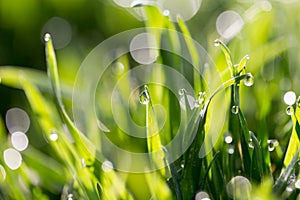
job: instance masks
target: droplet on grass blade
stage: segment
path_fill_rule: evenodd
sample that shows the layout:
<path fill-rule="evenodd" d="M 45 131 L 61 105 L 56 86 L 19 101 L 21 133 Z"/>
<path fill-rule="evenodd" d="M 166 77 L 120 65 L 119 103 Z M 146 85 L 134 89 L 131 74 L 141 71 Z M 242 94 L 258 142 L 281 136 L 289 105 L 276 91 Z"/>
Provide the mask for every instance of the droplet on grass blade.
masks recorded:
<path fill-rule="evenodd" d="M 233 114 L 238 114 L 239 110 L 239 106 L 232 106 L 231 111 Z"/>
<path fill-rule="evenodd" d="M 294 114 L 294 110 L 293 106 L 288 106 L 286 109 L 286 114 L 291 116 L 292 115 Z"/>
<path fill-rule="evenodd" d="M 50 135 L 49 134 L 49 139 L 52 141 L 57 141 L 58 139 L 58 135 L 56 131 L 54 130 L 53 129 Z"/>
<path fill-rule="evenodd" d="M 144 86 L 144 89 L 140 92 L 139 97 L 139 102 L 144 105 L 147 105 L 150 101 L 150 97 L 149 93 L 148 88 L 147 86 Z"/>
<path fill-rule="evenodd" d="M 197 98 L 195 102 L 195 107 L 200 107 L 204 104 L 205 100 L 206 94 L 205 92 L 199 92 Z"/>
<path fill-rule="evenodd" d="M 186 93 L 186 90 L 183 88 L 181 89 L 179 89 L 178 93 L 181 97 L 182 96 Z"/>
<path fill-rule="evenodd" d="M 47 42 L 51 39 L 51 35 L 49 33 L 45 33 L 44 37 L 44 41 Z"/>
<path fill-rule="evenodd" d="M 220 39 L 219 41 L 218 39 L 214 41 L 214 46 L 216 47 L 220 46 Z"/>
<path fill-rule="evenodd" d="M 249 141 L 248 145 L 250 147 L 248 148 L 254 149 L 253 140 L 250 136 Z"/>
<path fill-rule="evenodd" d="M 251 75 L 253 74 L 249 74 L 245 76 L 247 77 L 244 78 L 244 85 L 249 87 L 253 85 L 254 83 L 254 77 Z"/>
<path fill-rule="evenodd" d="M 113 166 L 112 162 L 111 162 L 107 160 L 103 162 L 101 166 L 101 167 L 104 172 L 111 172 L 113 170 Z"/>
<path fill-rule="evenodd" d="M 268 151 L 274 151 L 275 149 L 279 144 L 278 140 L 274 139 L 269 139 L 271 140 L 267 140 L 268 146 Z"/>

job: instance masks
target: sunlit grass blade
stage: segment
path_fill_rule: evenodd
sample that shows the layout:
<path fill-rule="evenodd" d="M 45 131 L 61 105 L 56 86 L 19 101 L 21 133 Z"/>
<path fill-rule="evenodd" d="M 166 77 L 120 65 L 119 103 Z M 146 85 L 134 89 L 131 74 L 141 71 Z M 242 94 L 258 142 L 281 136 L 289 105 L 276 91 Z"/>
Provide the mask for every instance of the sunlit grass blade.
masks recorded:
<path fill-rule="evenodd" d="M 293 156 L 291 161 L 290 161 L 285 170 L 284 170 L 276 181 L 273 187 L 273 192 L 278 195 L 281 195 L 286 188 L 287 185 L 291 174 L 292 173 L 295 166 L 299 160 L 299 154 L 300 150 L 298 150 Z"/>
<path fill-rule="evenodd" d="M 23 89 L 22 84 L 19 79 L 19 75 L 22 74 L 26 77 L 27 80 L 37 87 L 40 91 L 49 93 L 53 93 L 52 87 L 50 82 L 47 76 L 44 72 L 38 70 L 21 67 L 13 66 L 1 66 L 0 69 L 0 74 L 1 84 L 14 88 L 21 89 Z M 68 98 L 71 98 L 72 94 L 72 88 L 66 84 L 62 84 L 62 91 L 64 96 Z"/>
<path fill-rule="evenodd" d="M 155 200 L 167 200 L 172 199 L 172 194 L 168 186 L 163 178 L 157 172 L 154 172 L 150 173 L 145 173 L 147 184 L 148 185 L 152 196 L 151 198 Z"/>
<path fill-rule="evenodd" d="M 262 152 L 261 145 L 256 137 L 253 132 L 250 131 L 249 133 L 251 138 L 254 149 L 253 152 L 251 160 L 252 159 L 251 165 L 252 163 L 251 170 L 251 176 L 252 180 L 254 180 L 258 182 L 261 182 L 264 178 L 263 163 L 262 156 Z"/>
<path fill-rule="evenodd" d="M 50 34 L 47 33 L 45 36 L 45 40 L 46 44 L 45 48 L 48 74 L 51 81 L 51 84 L 54 91 L 61 115 L 74 139 L 79 151 L 79 153 L 82 157 L 87 158 L 94 158 L 98 156 L 101 156 L 101 154 L 96 154 L 96 150 L 95 148 L 91 143 L 75 126 L 71 120 L 64 107 L 62 100 L 61 90 L 60 86 L 58 73 L 56 59 L 52 41 Z M 99 159 L 103 160 L 102 157 Z"/>
<path fill-rule="evenodd" d="M 220 46 L 222 51 L 224 52 L 222 53 L 226 56 L 225 57 L 227 63 L 227 67 L 231 70 L 232 70 L 234 65 L 233 66 L 233 61 L 230 50 L 229 49 L 221 40 L 217 39 L 214 42 L 215 46 Z M 237 74 L 233 72 L 234 75 L 238 75 Z"/>
<path fill-rule="evenodd" d="M 201 77 L 197 76 L 199 75 L 200 67 L 200 59 L 196 48 L 194 44 L 193 40 L 187 27 L 183 21 L 179 16 L 177 19 L 177 20 L 179 27 L 185 37 L 184 37 L 189 53 L 191 57 L 192 64 L 194 68 L 194 89 L 196 93 L 205 91 L 204 84 L 202 81 Z"/>

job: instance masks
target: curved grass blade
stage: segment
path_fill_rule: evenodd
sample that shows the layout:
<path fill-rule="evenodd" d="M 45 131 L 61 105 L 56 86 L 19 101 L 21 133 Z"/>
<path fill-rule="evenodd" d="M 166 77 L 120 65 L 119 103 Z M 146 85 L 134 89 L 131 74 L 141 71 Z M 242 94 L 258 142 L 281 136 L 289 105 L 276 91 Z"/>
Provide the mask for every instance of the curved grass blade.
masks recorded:
<path fill-rule="evenodd" d="M 299 160 L 299 154 L 300 150 L 298 150 L 293 156 L 293 157 L 289 164 L 288 164 L 286 169 L 284 170 L 276 181 L 272 189 L 275 194 L 280 195 L 284 192 L 288 183 L 290 176 L 293 171 L 294 168 L 296 164 Z"/>

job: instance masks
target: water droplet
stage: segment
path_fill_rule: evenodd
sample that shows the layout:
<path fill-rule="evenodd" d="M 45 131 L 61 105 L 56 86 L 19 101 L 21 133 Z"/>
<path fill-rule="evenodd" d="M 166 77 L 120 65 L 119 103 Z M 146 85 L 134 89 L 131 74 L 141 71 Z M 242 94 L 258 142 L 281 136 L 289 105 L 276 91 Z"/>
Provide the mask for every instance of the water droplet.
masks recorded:
<path fill-rule="evenodd" d="M 294 110 L 293 106 L 288 106 L 286 109 L 286 114 L 289 115 L 293 115 L 294 114 Z"/>
<path fill-rule="evenodd" d="M 22 157 L 20 153 L 16 150 L 12 148 L 8 148 L 10 149 L 6 149 L 3 154 L 4 154 L 4 160 L 6 164 L 10 169 L 15 170 L 19 168 L 21 166 L 22 162 Z"/>
<path fill-rule="evenodd" d="M 57 130 L 52 130 L 51 134 L 49 135 L 49 139 L 52 141 L 57 141 L 58 139 L 58 135 L 56 131 Z"/>
<path fill-rule="evenodd" d="M 204 104 L 206 96 L 206 93 L 204 92 L 199 92 L 196 100 L 194 106 L 196 107 L 200 107 Z"/>
<path fill-rule="evenodd" d="M 195 200 L 210 200 L 210 199 L 209 195 L 205 192 L 203 191 L 201 191 L 197 193 L 195 197 Z"/>
<path fill-rule="evenodd" d="M 149 90 L 148 92 L 148 88 L 145 84 L 143 91 L 141 92 L 140 92 L 139 96 L 139 100 L 141 104 L 146 105 L 149 103 L 150 99 Z"/>
<path fill-rule="evenodd" d="M 231 111 L 233 114 L 238 114 L 239 110 L 239 106 L 232 106 Z"/>
<path fill-rule="evenodd" d="M 252 186 L 249 180 L 246 178 L 242 176 L 235 176 L 230 180 L 226 186 L 227 193 L 230 198 L 235 199 L 248 199 L 249 196 L 252 189 Z"/>
<path fill-rule="evenodd" d="M 178 93 L 181 97 L 182 96 L 186 93 L 186 90 L 182 88 L 183 89 L 179 89 Z"/>
<path fill-rule="evenodd" d="M 268 146 L 268 151 L 274 151 L 274 150 L 279 144 L 278 140 L 274 139 L 269 139 L 271 140 L 267 140 Z"/>
<path fill-rule="evenodd" d="M 220 40 L 216 39 L 214 42 L 214 46 L 217 47 L 220 45 Z"/>
<path fill-rule="evenodd" d="M 234 145 L 229 145 L 228 148 L 227 152 L 230 154 L 234 154 Z"/>
<path fill-rule="evenodd" d="M 107 160 L 103 162 L 101 167 L 104 172 L 111 172 L 113 170 L 113 166 L 112 162 L 111 162 Z"/>
<path fill-rule="evenodd" d="M 226 132 L 224 135 L 224 139 L 225 143 L 229 144 L 232 143 L 233 139 L 232 134 L 230 132 Z"/>
<path fill-rule="evenodd" d="M 254 83 L 254 76 L 253 78 L 252 74 L 249 73 L 249 75 L 248 73 L 244 79 L 244 85 L 249 87 L 253 85 Z"/>
<path fill-rule="evenodd" d="M 245 58 L 248 60 L 250 60 L 250 56 L 248 55 L 249 54 L 245 55 Z"/>
<path fill-rule="evenodd" d="M 44 41 L 47 42 L 51 39 L 51 35 L 49 33 L 45 33 L 44 37 Z"/>
<path fill-rule="evenodd" d="M 285 93 L 283 99 L 285 103 L 285 104 L 289 105 L 293 105 L 296 101 L 296 96 L 295 92 L 291 91 L 289 91 Z"/>
<path fill-rule="evenodd" d="M 28 140 L 27 136 L 22 132 L 19 131 L 15 132 L 11 135 L 11 141 L 13 146 L 16 150 L 21 151 L 25 150 L 28 146 Z"/>
<path fill-rule="evenodd" d="M 248 148 L 254 149 L 253 140 L 250 136 L 249 141 L 248 145 L 250 147 Z"/>
<path fill-rule="evenodd" d="M 185 164 L 185 160 L 182 160 L 180 164 L 181 168 L 184 168 Z"/>

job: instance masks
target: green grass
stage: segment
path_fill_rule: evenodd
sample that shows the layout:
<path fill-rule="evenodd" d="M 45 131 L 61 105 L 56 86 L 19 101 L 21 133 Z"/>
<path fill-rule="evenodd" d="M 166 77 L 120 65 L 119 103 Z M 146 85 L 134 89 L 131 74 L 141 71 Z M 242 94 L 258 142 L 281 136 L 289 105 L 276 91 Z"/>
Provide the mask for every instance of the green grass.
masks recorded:
<path fill-rule="evenodd" d="M 144 85 L 131 94 L 130 80 L 123 77 L 124 84 L 117 86 L 120 92 L 116 107 L 122 111 L 122 106 L 129 104 L 132 119 L 128 119 L 125 112 L 118 113 L 130 130 L 134 130 L 130 125 L 130 120 L 145 127 L 146 139 L 138 139 L 128 135 L 114 122 L 107 96 L 111 96 L 112 91 L 111 82 L 114 86 L 123 75 L 111 77 L 108 70 L 104 72 L 105 76 L 100 82 L 95 106 L 99 111 L 100 116 L 106 120 L 110 133 L 99 129 L 88 109 L 81 117 L 86 123 L 84 133 L 75 125 L 71 113 L 72 87 L 62 82 L 50 34 L 45 36 L 45 51 L 48 77 L 45 72 L 10 66 L 0 68 L 1 84 L 23 90 L 29 104 L 26 108 L 34 125 L 33 130 L 48 142 L 42 147 L 31 145 L 21 153 L 23 159 L 21 167 L 12 171 L 5 163 L 3 156 L 0 156 L 0 163 L 7 175 L 0 180 L 0 199 L 7 199 L 162 199 L 194 199 L 197 194 L 207 195 L 212 199 L 247 199 L 259 197 L 263 199 L 299 199 L 299 164 L 300 106 L 299 97 L 293 108 L 291 118 L 292 130 L 280 138 L 287 146 L 282 145 L 280 140 L 278 146 L 271 150 L 266 116 L 276 121 L 276 116 L 271 110 L 271 97 L 267 93 L 256 96 L 266 95 L 264 99 L 259 99 L 255 119 L 248 120 L 252 104 L 244 105 L 244 101 L 248 103 L 247 94 L 260 93 L 264 85 L 249 72 L 256 74 L 260 66 L 269 60 L 275 60 L 277 56 L 287 50 L 280 37 L 267 43 L 251 45 L 261 46 L 258 52 L 251 56 L 243 55 L 233 56 L 241 52 L 233 50 L 231 54 L 228 46 L 220 40 L 215 40 L 215 49 L 209 51 L 215 60 L 216 66 L 222 77 L 213 77 L 214 82 L 206 82 L 207 77 L 200 77 L 196 70 L 202 66 L 200 51 L 195 44 L 186 24 L 178 17 L 178 26 L 164 16 L 154 7 L 145 5 L 145 12 L 149 20 L 145 22 L 146 30 L 157 37 L 157 46 L 168 45 L 175 51 L 185 49 L 190 57 L 191 63 L 176 55 L 163 51 L 159 51 L 158 63 L 171 66 L 186 77 L 195 90 L 193 95 L 184 90 L 180 91 L 185 109 L 182 109 L 175 95 L 166 88 L 152 84 Z M 144 163 L 157 170 L 143 173 L 125 172 L 110 167 L 131 164 L 126 156 L 108 151 L 103 140 L 104 135 L 118 146 L 136 153 L 154 152 Z M 173 162 L 171 156 L 179 150 L 170 151 L 164 148 L 176 135 L 176 133 L 184 133 L 177 147 L 181 148 L 188 145 L 186 151 Z M 10 136 L 6 131 L 5 124 L 1 118 L 0 123 L 1 153 L 11 145 Z M 176 84 L 176 80 L 159 68 L 155 68 L 150 75 L 161 80 L 164 84 Z M 135 63 L 128 53 L 117 59 L 125 66 L 121 74 L 134 69 Z M 222 125 L 218 140 L 211 151 L 205 152 L 209 146 L 211 130 Z M 194 108 L 190 109 L 189 96 L 194 96 L 197 101 Z M 270 49 L 276 49 L 266 55 L 265 59 L 257 58 Z M 249 35 L 253 37 L 252 28 L 252 23 L 248 23 Z M 160 104 L 165 113 L 160 113 L 155 104 Z M 166 119 L 163 129 L 159 130 L 160 121 Z M 219 113 L 212 108 L 224 111 L 219 106 L 225 105 L 224 113 Z M 58 139 L 53 141 L 50 139 L 52 134 L 57 134 Z M 174 34 L 174 30 L 180 31 L 184 37 Z M 230 46 L 244 45 L 232 42 Z M 236 64 L 236 57 L 242 57 Z M 219 116 L 225 116 L 220 122 Z M 207 89 L 213 88 L 214 92 Z"/>

